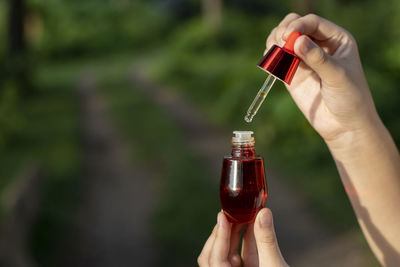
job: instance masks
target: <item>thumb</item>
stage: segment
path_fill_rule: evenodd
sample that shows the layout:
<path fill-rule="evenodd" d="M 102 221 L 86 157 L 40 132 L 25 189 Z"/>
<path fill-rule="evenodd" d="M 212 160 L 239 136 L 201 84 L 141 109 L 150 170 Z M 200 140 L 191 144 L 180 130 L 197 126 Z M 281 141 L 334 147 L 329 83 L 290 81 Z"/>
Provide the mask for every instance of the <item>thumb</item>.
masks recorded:
<path fill-rule="evenodd" d="M 267 208 L 263 208 L 258 214 L 254 226 L 254 232 L 259 256 L 259 260 L 260 266 L 264 267 L 271 266 L 288 266 L 281 254 L 277 241 L 274 229 L 273 222 L 272 214 L 271 210 Z"/>
<path fill-rule="evenodd" d="M 323 82 L 333 86 L 340 76 L 342 69 L 333 58 L 329 55 L 306 35 L 302 35 L 296 40 L 294 49 L 296 54 L 301 58 L 303 62 L 307 64 L 310 68 L 316 72 Z"/>

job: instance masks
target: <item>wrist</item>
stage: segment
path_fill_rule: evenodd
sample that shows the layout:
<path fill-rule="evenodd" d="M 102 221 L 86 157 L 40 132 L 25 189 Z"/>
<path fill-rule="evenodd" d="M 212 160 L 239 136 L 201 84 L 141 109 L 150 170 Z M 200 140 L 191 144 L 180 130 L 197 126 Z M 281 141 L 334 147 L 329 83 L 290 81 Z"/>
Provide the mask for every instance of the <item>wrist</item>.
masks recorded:
<path fill-rule="evenodd" d="M 350 130 L 345 131 L 333 139 L 328 140 L 324 140 L 334 157 L 341 156 L 341 155 L 345 156 L 347 155 L 351 157 L 361 152 L 363 148 L 372 145 L 372 142 L 376 144 L 385 139 L 389 136 L 385 127 L 382 122 L 377 113 L 376 113 L 368 118 L 367 118 L 358 124 L 358 126 Z"/>

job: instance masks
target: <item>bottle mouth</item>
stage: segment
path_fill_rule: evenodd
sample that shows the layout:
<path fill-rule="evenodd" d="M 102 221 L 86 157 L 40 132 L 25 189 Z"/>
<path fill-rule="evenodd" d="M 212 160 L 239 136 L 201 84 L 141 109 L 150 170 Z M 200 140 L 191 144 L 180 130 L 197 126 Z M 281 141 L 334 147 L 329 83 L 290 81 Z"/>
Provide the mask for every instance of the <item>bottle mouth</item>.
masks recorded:
<path fill-rule="evenodd" d="M 255 140 L 253 136 L 252 135 L 254 134 L 253 131 L 235 131 L 233 132 L 234 136 L 232 138 L 232 145 L 235 146 L 254 146 L 255 142 Z"/>

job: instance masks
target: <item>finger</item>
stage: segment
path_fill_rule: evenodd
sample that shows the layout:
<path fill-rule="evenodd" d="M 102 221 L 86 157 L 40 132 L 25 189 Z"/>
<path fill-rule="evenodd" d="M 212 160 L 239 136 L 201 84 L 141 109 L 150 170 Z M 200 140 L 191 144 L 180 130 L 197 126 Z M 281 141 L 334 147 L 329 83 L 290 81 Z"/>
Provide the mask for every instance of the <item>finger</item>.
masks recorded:
<path fill-rule="evenodd" d="M 210 266 L 219 266 L 223 263 L 228 262 L 228 257 L 230 246 L 231 228 L 231 224 L 227 220 L 223 212 L 219 212 L 218 217 L 218 225 L 215 240 L 211 251 L 210 260 Z"/>
<path fill-rule="evenodd" d="M 275 27 L 271 32 L 268 37 L 266 43 L 266 49 L 264 53 L 265 55 L 266 53 L 273 45 L 277 45 L 278 44 L 276 40 L 275 39 L 275 33 L 278 27 Z"/>
<path fill-rule="evenodd" d="M 293 31 L 301 32 L 299 33 L 310 36 L 314 39 L 321 41 L 331 39 L 345 32 L 345 30 L 337 25 L 314 14 L 310 14 L 292 21 L 287 27 L 285 32 L 283 34 L 283 39 L 286 40 Z"/>
<path fill-rule="evenodd" d="M 276 31 L 274 31 L 274 34 L 273 39 L 275 43 L 276 44 L 281 47 L 284 46 L 285 42 L 282 38 L 283 33 L 286 29 L 286 26 L 279 26 L 281 27 L 277 27 Z"/>
<path fill-rule="evenodd" d="M 236 224 L 232 226 L 231 235 L 230 249 L 229 251 L 228 258 L 232 266 L 241 266 L 241 259 L 238 252 L 240 243 L 241 235 L 243 229 L 245 225 L 243 224 Z"/>
<path fill-rule="evenodd" d="M 341 81 L 344 74 L 344 69 L 338 64 L 334 58 L 329 55 L 320 47 L 311 40 L 308 36 L 302 35 L 296 40 L 294 48 L 295 52 L 303 61 L 309 67 L 318 74 L 322 81 L 324 83 L 332 86 L 339 81 Z"/>
<path fill-rule="evenodd" d="M 277 241 L 274 229 L 273 222 L 272 213 L 269 209 L 265 208 L 258 213 L 255 224 L 254 228 L 254 232 L 259 256 L 259 260 L 260 266 L 287 266 L 281 254 Z"/>
<path fill-rule="evenodd" d="M 207 240 L 199 256 L 197 261 L 200 266 L 208 266 L 208 261 L 211 250 L 214 242 L 217 230 L 217 225 L 215 225 L 211 234 Z"/>
<path fill-rule="evenodd" d="M 296 13 L 292 12 L 285 16 L 285 17 L 279 24 L 279 26 L 286 26 L 292 21 L 296 19 L 301 18 L 299 17 L 301 16 Z"/>
<path fill-rule="evenodd" d="M 280 23 L 278 26 L 273 29 L 267 39 L 266 45 L 267 49 L 267 50 L 275 44 L 280 45 L 282 45 L 283 40 L 281 40 L 282 33 L 286 30 L 287 25 L 292 21 L 297 19 L 301 17 L 298 14 L 294 13 L 289 13 Z M 279 37 L 279 38 L 276 37 L 280 36 Z"/>
<path fill-rule="evenodd" d="M 243 237 L 242 246 L 242 259 L 244 266 L 253 267 L 259 266 L 257 247 L 255 238 L 254 233 L 254 223 L 248 225 L 246 229 Z"/>
<path fill-rule="evenodd" d="M 282 21 L 277 28 L 277 29 L 274 33 L 274 39 L 279 46 L 283 46 L 285 43 L 285 42 L 282 38 L 283 34 L 286 30 L 288 25 L 293 21 L 301 17 L 298 14 L 294 13 L 289 13 Z"/>

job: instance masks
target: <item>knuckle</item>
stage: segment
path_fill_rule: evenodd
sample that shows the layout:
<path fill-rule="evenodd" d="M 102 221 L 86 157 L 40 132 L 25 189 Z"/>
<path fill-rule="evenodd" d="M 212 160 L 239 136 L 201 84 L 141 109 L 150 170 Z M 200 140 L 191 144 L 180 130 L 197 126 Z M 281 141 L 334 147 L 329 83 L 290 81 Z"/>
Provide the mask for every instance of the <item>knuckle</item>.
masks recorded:
<path fill-rule="evenodd" d="M 260 238 L 260 243 L 266 246 L 275 246 L 276 242 L 275 236 L 271 233 L 270 234 L 264 235 Z"/>
<path fill-rule="evenodd" d="M 344 30 L 345 33 L 347 38 L 346 39 L 345 41 L 350 45 L 357 45 L 356 39 L 354 37 L 351 33 L 346 30 Z"/>
<path fill-rule="evenodd" d="M 241 259 L 239 255 L 237 254 L 233 254 L 229 256 L 229 261 L 231 264 L 231 266 L 236 267 L 242 266 L 241 265 Z"/>
<path fill-rule="evenodd" d="M 293 19 L 296 18 L 300 18 L 300 14 L 299 16 L 298 14 L 294 12 L 290 12 L 290 13 L 286 15 L 282 21 L 281 20 L 280 25 L 286 21 L 287 20 L 293 18 Z"/>
<path fill-rule="evenodd" d="M 313 21 L 316 21 L 321 19 L 318 15 L 311 13 L 309 15 L 308 13 L 305 17 L 304 15 L 304 18 L 309 19 Z"/>
<path fill-rule="evenodd" d="M 294 12 L 290 12 L 286 17 L 287 18 L 291 17 L 296 18 L 300 18 L 300 15 Z"/>

